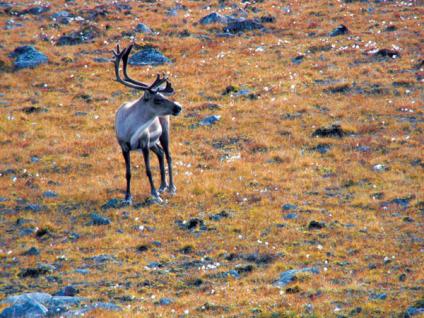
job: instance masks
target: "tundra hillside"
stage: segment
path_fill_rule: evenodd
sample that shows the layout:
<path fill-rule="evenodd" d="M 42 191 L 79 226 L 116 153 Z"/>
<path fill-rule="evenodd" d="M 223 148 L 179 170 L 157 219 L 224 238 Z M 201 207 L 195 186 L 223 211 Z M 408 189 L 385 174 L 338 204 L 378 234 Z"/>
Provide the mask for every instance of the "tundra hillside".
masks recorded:
<path fill-rule="evenodd" d="M 348 0 L 334 1 L 158 1 L 60 1 L 0 1 L 0 300 L 1 317 L 13 317 L 12 312 L 24 314 L 108 317 L 410 317 L 424 313 L 423 232 L 424 194 L 423 18 L 424 8 L 419 1 Z M 152 204 L 148 199 L 150 192 L 141 154 L 133 153 L 132 206 L 124 206 L 125 166 L 114 132 L 115 110 L 124 102 L 141 96 L 140 92 L 124 87 L 115 81 L 111 51 L 119 41 L 124 46 L 135 41 L 128 72 L 135 79 L 152 83 L 157 73 L 167 73 L 176 93 L 172 98 L 185 107 L 180 116 L 171 118 L 171 146 L 177 195 L 164 195 L 165 205 Z M 152 155 L 155 183 L 160 186 L 157 159 Z"/>

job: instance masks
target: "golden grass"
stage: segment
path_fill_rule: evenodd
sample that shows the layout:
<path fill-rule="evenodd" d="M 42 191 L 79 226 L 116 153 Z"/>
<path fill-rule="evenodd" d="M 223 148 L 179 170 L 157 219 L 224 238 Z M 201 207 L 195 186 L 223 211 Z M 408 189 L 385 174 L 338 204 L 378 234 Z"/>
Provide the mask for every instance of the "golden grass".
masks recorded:
<path fill-rule="evenodd" d="M 39 39 L 40 34 L 46 34 L 55 41 L 61 34 L 78 29 L 77 23 L 52 27 L 52 21 L 28 16 L 21 20 L 26 27 L 1 32 L 1 59 L 10 69 L 12 60 L 6 57 L 16 46 L 31 44 L 49 56 L 49 63 L 32 69 L 0 73 L 0 106 L 0 170 L 15 169 L 17 178 L 7 175 L 0 177 L 0 196 L 10 199 L 2 206 L 14 208 L 18 198 L 48 206 L 48 210 L 39 213 L 20 211 L 16 214 L 0 214 L 2 289 L 15 284 L 22 291 L 55 291 L 63 285 L 81 283 L 81 296 L 121 304 L 124 313 L 91 312 L 89 317 L 167 317 L 183 315 L 201 317 L 329 317 L 348 314 L 357 307 L 363 308 L 358 317 L 396 317 L 421 296 L 423 284 L 422 251 L 423 167 L 410 165 L 411 160 L 424 159 L 422 85 L 412 68 L 422 60 L 422 7 L 413 1 L 409 7 L 398 2 L 380 4 L 356 2 L 346 4 L 336 1 L 267 1 L 252 4 L 261 12 L 250 16 L 275 15 L 271 33 L 254 32 L 232 38 L 217 38 L 214 33 L 223 27 L 216 25 L 203 27 L 195 22 L 210 11 L 202 9 L 206 2 L 184 2 L 190 11 L 180 11 L 176 17 L 167 17 L 164 11 L 174 3 L 167 0 L 156 4 L 128 1 L 133 8 L 130 16 L 115 10 L 96 24 L 104 33 L 92 43 L 73 46 L 57 46 Z M 135 37 L 139 44 L 152 44 L 176 62 L 167 66 L 130 68 L 133 77 L 152 80 L 157 72 L 168 72 L 177 92 L 175 98 L 185 107 L 182 115 L 172 119 L 172 148 L 178 193 L 163 206 L 100 210 L 101 205 L 111 198 L 122 197 L 125 184 L 123 160 L 114 136 L 114 114 L 119 105 L 138 96 L 115 82 L 111 64 L 93 62 L 95 56 L 110 57 L 109 53 L 94 54 L 94 50 L 109 52 L 121 37 L 121 32 L 132 28 L 141 21 L 161 34 Z M 256 253 L 279 255 L 270 265 L 254 265 L 254 270 L 238 279 L 212 279 L 211 274 L 232 269 L 244 260 L 225 261 L 225 253 Z M 20 270 L 41 262 L 52 264 L 62 255 L 67 257 L 58 273 L 61 282 L 50 283 L 43 277 L 36 279 L 18 277 Z M 308 266 L 320 267 L 320 275 L 304 274 L 287 287 L 296 287 L 298 292 L 292 293 L 271 286 L 283 270 Z M 326 94 L 323 89 L 344 84 L 363 86 L 378 84 L 389 93 L 380 95 Z M 133 194 L 137 203 L 143 201 L 149 192 L 141 156 L 134 153 Z M 52 235 L 45 239 L 19 236 L 19 230 L 12 230 L 18 218 L 29 219 L 39 228 L 48 228 Z M 401 58 L 385 62 L 353 63 L 369 59 L 365 52 L 374 48 L 387 48 L 400 47 Z M 110 253 L 121 262 L 90 269 L 90 275 L 84 276 L 73 271 L 88 262 L 85 258 Z M 343 138 L 311 138 L 314 129 L 340 122 L 344 129 L 356 135 Z M 207 225 L 217 229 L 196 235 L 178 228 L 174 221 L 203 218 Z M 215 270 L 179 269 L 177 264 L 207 257 L 222 264 Z M 112 225 L 105 227 L 88 227 L 86 214 L 96 210 L 112 219 Z M 221 95 L 228 85 L 248 89 L 259 96 L 257 100 Z M 381 202 L 412 195 L 409 208 L 382 209 Z M 210 114 L 221 114 L 221 120 L 213 126 L 192 129 L 191 125 Z M 297 204 L 298 219 L 284 220 L 281 206 L 286 203 Z M 331 38 L 325 35 L 342 22 L 350 29 L 350 35 Z M 152 260 L 172 265 L 170 273 L 145 269 Z M 224 209 L 231 211 L 231 217 L 218 222 L 210 221 L 207 217 Z M 306 227 L 311 220 L 326 221 L 326 229 L 310 231 Z M 25 114 L 19 109 L 29 106 L 48 108 L 47 113 Z M 332 146 L 328 154 L 322 154 L 309 150 L 321 142 Z M 41 250 L 41 256 L 25 257 L 19 255 L 33 245 Z M 182 38 L 175 35 L 184 30 L 211 38 L 207 41 L 194 36 Z M 371 292 L 385 292 L 389 297 L 382 301 L 368 299 Z M 59 194 L 58 199 L 42 199 L 42 193 L 50 188 Z M 167 307 L 154 305 L 162 297 L 171 297 L 175 302 Z M 69 11 L 96 7 L 96 2 L 84 6 L 78 3 L 69 5 Z M 50 14 L 64 9 L 64 2 L 55 0 Z M 64 213 L 60 207 L 65 204 L 79 204 L 76 209 Z M 295 66 L 290 59 L 305 53 L 304 62 Z M 74 243 L 66 239 L 71 231 L 82 236 Z M 388 165 L 389 171 L 374 172 L 373 165 Z M 393 86 L 393 82 L 412 83 L 413 89 Z M 220 160 L 226 155 L 240 155 L 240 159 L 231 161 Z M 197 277 L 204 283 L 197 288 L 189 283 Z M 334 84 L 320 85 L 315 80 L 337 80 Z M 356 146 L 370 146 L 371 152 L 358 152 Z M 217 103 L 219 110 L 209 110 L 204 103 Z M 390 24 L 396 25 L 396 32 L 381 31 Z M 122 302 L 121 296 L 135 296 L 134 302 Z M 11 17 L 4 13 L 0 16 L 1 26 Z M 373 199 L 373 193 L 384 192 L 384 199 Z M 139 245 L 150 246 L 146 252 L 136 252 Z M 180 250 L 188 245 L 193 251 L 183 255 Z M 416 116 L 417 122 L 401 120 L 408 116 Z M 313 304 L 313 314 L 307 313 L 306 304 Z M 153 160 L 156 182 L 158 177 L 157 162 Z M 401 273 L 407 273 L 405 282 L 398 281 Z M 39 156 L 40 162 L 32 163 L 31 156 Z M 413 218 L 412 224 L 402 220 L 406 216 Z M 213 145 L 218 142 L 225 144 L 221 150 Z M 75 112 L 86 112 L 87 116 L 75 116 Z M 161 247 L 154 247 L 153 241 L 161 241 Z M 291 14 L 281 10 L 290 5 Z M 213 1 L 211 10 L 217 10 L 217 3 Z M 224 14 L 233 12 L 226 6 Z M 384 265 L 384 257 L 392 261 Z M 152 286 L 142 286 L 148 280 Z"/>

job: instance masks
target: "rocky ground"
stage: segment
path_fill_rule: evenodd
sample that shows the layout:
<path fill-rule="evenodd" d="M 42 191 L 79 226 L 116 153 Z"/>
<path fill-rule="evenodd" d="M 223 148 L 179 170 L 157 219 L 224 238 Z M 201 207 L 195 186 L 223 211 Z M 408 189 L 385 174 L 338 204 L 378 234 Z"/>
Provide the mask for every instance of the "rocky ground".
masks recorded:
<path fill-rule="evenodd" d="M 308 1 L 132 1 L 67 1 L 40 1 L 0 2 L 0 293 L 0 317 L 218 317 L 417 317 L 424 314 L 423 239 L 424 189 L 423 20 L 424 7 L 417 1 L 376 0 Z M 137 98 L 142 94 L 115 83 L 111 51 L 117 42 L 126 45 L 135 39 L 136 43 L 128 64 L 131 76 L 146 82 L 153 81 L 157 73 L 166 72 L 177 92 L 173 98 L 183 104 L 184 112 L 172 120 L 172 139 L 177 195 L 165 195 L 161 206 L 148 199 L 148 185 L 140 156 L 133 155 L 133 206 L 128 206 L 122 201 L 125 182 L 123 160 L 114 136 L 114 111 L 125 101 Z M 156 183 L 160 176 L 154 161 Z"/>

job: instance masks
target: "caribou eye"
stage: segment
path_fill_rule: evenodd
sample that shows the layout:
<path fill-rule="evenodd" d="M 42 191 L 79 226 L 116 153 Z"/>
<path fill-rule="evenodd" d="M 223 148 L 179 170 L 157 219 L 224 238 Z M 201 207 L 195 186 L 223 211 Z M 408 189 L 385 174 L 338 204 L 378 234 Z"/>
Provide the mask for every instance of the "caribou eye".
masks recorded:
<path fill-rule="evenodd" d="M 154 104 L 158 105 L 162 103 L 162 100 L 158 99 L 154 99 Z"/>

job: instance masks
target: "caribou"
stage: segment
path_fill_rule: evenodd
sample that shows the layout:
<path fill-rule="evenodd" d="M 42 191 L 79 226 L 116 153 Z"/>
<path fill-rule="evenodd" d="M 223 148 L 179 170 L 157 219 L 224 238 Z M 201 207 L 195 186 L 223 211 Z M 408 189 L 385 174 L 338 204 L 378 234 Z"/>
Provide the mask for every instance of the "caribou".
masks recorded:
<path fill-rule="evenodd" d="M 154 82 L 149 85 L 139 81 L 130 78 L 127 71 L 128 58 L 134 44 L 131 44 L 122 50 L 118 44 L 116 50 L 113 50 L 116 81 L 128 87 L 145 92 L 143 96 L 133 101 L 127 102 L 121 105 L 116 112 L 115 121 L 115 127 L 116 137 L 122 151 L 126 167 L 126 190 L 124 203 L 132 204 L 131 187 L 131 170 L 130 151 L 142 151 L 144 159 L 146 174 L 149 180 L 152 198 L 159 202 L 163 202 L 159 194 L 167 190 L 170 194 L 175 194 L 176 190 L 173 179 L 172 168 L 172 160 L 169 147 L 170 135 L 170 115 L 176 116 L 182 111 L 182 106 L 178 103 L 167 98 L 167 96 L 174 94 L 174 90 L 169 80 L 166 76 L 158 74 Z M 160 168 L 161 182 L 158 192 L 154 184 L 150 164 L 150 149 L 154 152 L 158 159 Z M 165 157 L 168 165 L 169 183 L 167 183 L 165 169 Z M 123 79 L 120 75 L 120 63 L 122 59 L 123 65 Z"/>

